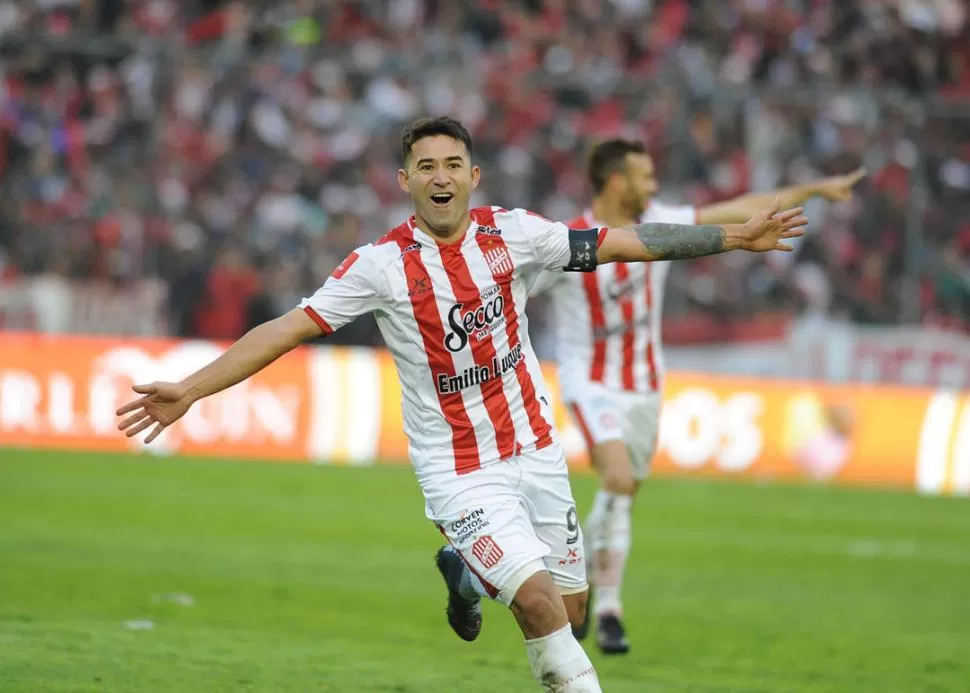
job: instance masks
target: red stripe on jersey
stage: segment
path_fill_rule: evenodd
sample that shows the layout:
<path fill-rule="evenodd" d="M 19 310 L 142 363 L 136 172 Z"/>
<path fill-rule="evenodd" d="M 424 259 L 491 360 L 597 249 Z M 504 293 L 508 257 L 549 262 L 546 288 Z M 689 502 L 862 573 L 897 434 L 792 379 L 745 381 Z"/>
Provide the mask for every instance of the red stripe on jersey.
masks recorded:
<path fill-rule="evenodd" d="M 524 355 L 515 366 L 515 373 L 519 384 L 524 407 L 528 416 L 531 429 L 536 438 L 536 449 L 542 449 L 552 443 L 552 425 L 543 417 L 536 393 L 536 389 Z M 514 269 L 503 271 L 504 267 L 497 262 L 492 272 L 493 279 L 500 288 L 503 299 L 507 338 L 510 351 L 520 346 L 519 327 L 519 317 L 517 313 L 511 288 L 511 280 Z M 493 252 L 503 253 L 510 258 L 507 246 L 500 236 L 475 235 L 483 255 Z M 472 211 L 472 219 L 480 225 L 495 227 L 494 212 L 489 208 L 479 208 Z"/>
<path fill-rule="evenodd" d="M 334 332 L 334 331 L 324 318 L 314 309 L 309 305 L 304 307 L 304 311 L 318 326 L 321 330 L 324 336 L 328 336 Z"/>
<path fill-rule="evenodd" d="M 482 291 L 476 284 L 461 251 L 462 243 L 439 247 L 442 263 L 451 285 L 456 301 L 461 307 L 457 321 L 463 322 L 463 316 L 488 314 L 488 309 L 495 310 L 496 295 L 489 299 L 488 305 L 484 305 L 481 296 Z M 503 378 L 492 372 L 490 377 L 480 384 L 484 404 L 495 432 L 500 459 L 513 457 L 515 446 L 515 430 L 506 396 L 503 387 Z M 476 333 L 480 330 L 473 327 L 466 336 L 476 366 L 492 370 L 497 356 L 491 334 L 482 339 L 478 339 Z"/>
<path fill-rule="evenodd" d="M 583 283 L 590 313 L 593 349 L 593 358 L 590 366 L 589 379 L 594 382 L 602 382 L 604 377 L 606 357 L 606 339 L 601 335 L 605 334 L 605 317 L 596 273 L 592 272 L 583 274 Z"/>
<path fill-rule="evenodd" d="M 445 332 L 433 291 L 411 291 L 410 296 L 414 317 L 422 338 L 432 376 L 439 373 L 451 377 L 457 376 L 453 359 L 444 346 Z M 434 383 L 435 388 L 443 415 L 452 428 L 452 439 L 456 473 L 460 475 L 479 469 L 481 465 L 478 443 L 460 392 L 442 394 Z M 402 225 L 382 240 L 396 241 L 401 250 L 407 286 L 432 287 L 431 281 L 418 249 L 405 252 L 415 241 L 407 225 Z"/>
<path fill-rule="evenodd" d="M 607 343 L 605 338 L 597 335 L 597 331 L 601 335 L 605 334 L 605 318 L 603 305 L 597 280 L 597 272 L 583 273 L 583 285 L 590 313 L 591 331 L 591 339 L 593 347 L 593 354 L 589 374 L 589 379 L 594 382 L 602 382 L 604 378 L 607 349 Z M 591 215 L 584 214 L 570 221 L 569 228 L 591 228 L 596 225 L 592 223 Z M 602 227 L 599 232 L 597 238 L 597 248 L 599 248 L 606 235 L 607 227 Z"/>
<path fill-rule="evenodd" d="M 622 359 L 621 382 L 623 390 L 635 390 L 634 371 L 634 307 L 629 288 L 623 284 L 629 280 L 629 271 L 626 263 L 615 263 L 615 276 L 616 282 L 623 292 L 619 300 L 624 326 L 622 341 Z"/>
<path fill-rule="evenodd" d="M 655 335 L 652 325 L 653 298 L 652 285 L 652 269 L 649 262 L 645 264 L 646 283 L 646 302 L 648 319 L 650 322 L 650 328 L 648 332 L 648 341 L 646 355 L 649 381 L 651 389 L 655 391 L 658 389 L 658 376 L 655 359 L 654 348 L 654 341 L 660 335 Z"/>

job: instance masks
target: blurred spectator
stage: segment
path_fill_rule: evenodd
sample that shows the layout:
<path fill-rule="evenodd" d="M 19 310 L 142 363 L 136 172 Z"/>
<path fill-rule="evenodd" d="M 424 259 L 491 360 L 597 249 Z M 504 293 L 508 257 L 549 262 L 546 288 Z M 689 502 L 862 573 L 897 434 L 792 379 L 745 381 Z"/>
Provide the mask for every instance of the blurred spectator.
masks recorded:
<path fill-rule="evenodd" d="M 644 138 L 656 161 L 668 198 L 700 204 L 865 165 L 872 173 L 851 205 L 812 204 L 813 236 L 791 257 L 732 256 L 675 266 L 667 303 L 669 316 L 726 324 L 762 311 L 849 311 L 857 321 L 884 323 L 913 319 L 967 328 L 970 221 L 970 35 L 967 6 L 957 0 L 876 0 L 862 4 L 823 0 L 577 0 L 476 0 L 457 4 L 440 0 L 286 0 L 273 4 L 200 0 L 0 2 L 0 34 L 5 58 L 0 91 L 0 245 L 2 272 L 49 276 L 54 248 L 71 258 L 55 274 L 129 281 L 159 276 L 169 288 L 166 328 L 182 335 L 229 339 L 311 293 L 354 246 L 374 240 L 409 212 L 395 181 L 398 128 L 417 114 L 451 113 L 471 128 L 485 174 L 473 201 L 529 207 L 558 219 L 572 216 L 587 196 L 582 161 L 589 139 L 619 134 Z M 359 321 L 339 339 L 374 343 L 373 321 Z M 903 294 L 919 284 L 922 293 L 914 302 Z M 903 281 L 906 271 L 919 273 L 922 282 Z M 44 43 L 70 33 L 74 43 Z"/>

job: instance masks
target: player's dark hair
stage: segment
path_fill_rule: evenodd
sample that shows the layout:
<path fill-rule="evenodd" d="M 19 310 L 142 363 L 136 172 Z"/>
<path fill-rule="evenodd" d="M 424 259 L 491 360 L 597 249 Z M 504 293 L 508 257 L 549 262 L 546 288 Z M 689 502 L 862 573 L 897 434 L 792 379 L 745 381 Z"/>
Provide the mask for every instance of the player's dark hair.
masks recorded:
<path fill-rule="evenodd" d="M 426 117 L 417 119 L 407 124 L 402 132 L 400 140 L 402 164 L 406 166 L 413 146 L 416 142 L 423 138 L 441 135 L 447 136 L 464 143 L 470 158 L 473 152 L 472 140 L 468 131 L 462 123 L 455 119 L 447 116 L 433 117 Z"/>
<path fill-rule="evenodd" d="M 644 144 L 638 141 L 617 138 L 603 141 L 595 145 L 588 155 L 587 168 L 588 179 L 594 195 L 599 195 L 605 187 L 607 181 L 612 174 L 625 168 L 626 164 L 626 157 L 631 154 L 646 154 L 647 150 Z"/>

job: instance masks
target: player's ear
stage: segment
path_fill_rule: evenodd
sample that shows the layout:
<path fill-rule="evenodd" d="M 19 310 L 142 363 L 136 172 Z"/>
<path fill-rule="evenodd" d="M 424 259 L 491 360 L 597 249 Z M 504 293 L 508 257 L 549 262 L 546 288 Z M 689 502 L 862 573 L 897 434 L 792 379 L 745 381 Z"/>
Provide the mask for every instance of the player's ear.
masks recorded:
<path fill-rule="evenodd" d="M 405 169 L 398 169 L 397 177 L 399 185 L 402 191 L 409 193 L 408 180 L 408 175 Z"/>
<path fill-rule="evenodd" d="M 471 188 L 473 189 L 477 188 L 481 177 L 481 171 L 478 165 L 471 167 Z"/>

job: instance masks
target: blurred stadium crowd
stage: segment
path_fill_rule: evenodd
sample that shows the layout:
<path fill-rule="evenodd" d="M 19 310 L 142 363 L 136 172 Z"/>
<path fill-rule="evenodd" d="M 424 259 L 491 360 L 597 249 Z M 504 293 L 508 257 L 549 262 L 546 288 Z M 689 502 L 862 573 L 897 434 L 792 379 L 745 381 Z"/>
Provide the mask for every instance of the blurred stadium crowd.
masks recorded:
<path fill-rule="evenodd" d="M 531 208 L 553 218 L 567 219 L 587 197 L 582 156 L 590 140 L 613 135 L 641 137 L 655 156 L 665 199 L 701 204 L 866 165 L 871 173 L 852 205 L 810 205 L 814 233 L 791 258 L 734 256 L 681 264 L 673 274 L 666 307 L 685 339 L 724 336 L 701 326 L 733 324 L 751 316 L 805 310 L 842 313 L 859 322 L 970 325 L 970 19 L 961 0 L 355 0 L 281 0 L 273 3 L 176 0 L 0 0 L 0 284 L 34 276 L 40 326 L 56 332 L 63 321 L 58 302 L 78 279 L 96 278 L 128 292 L 150 283 L 164 299 L 165 333 L 227 339 L 289 308 L 320 284 L 351 248 L 375 239 L 408 213 L 407 200 L 395 186 L 400 125 L 416 115 L 451 113 L 471 128 L 484 174 L 477 201 Z M 342 342 L 377 343 L 372 321 L 362 321 L 339 335 Z"/>

